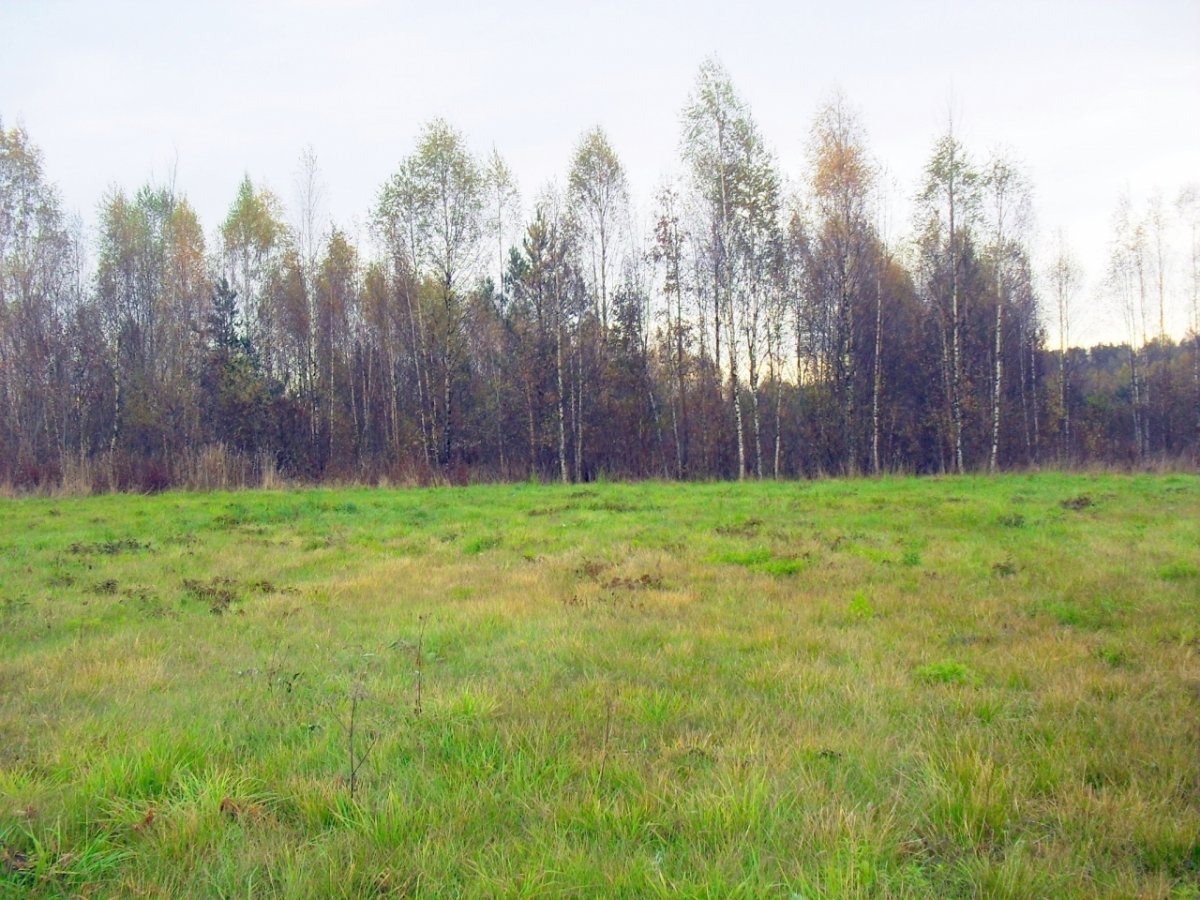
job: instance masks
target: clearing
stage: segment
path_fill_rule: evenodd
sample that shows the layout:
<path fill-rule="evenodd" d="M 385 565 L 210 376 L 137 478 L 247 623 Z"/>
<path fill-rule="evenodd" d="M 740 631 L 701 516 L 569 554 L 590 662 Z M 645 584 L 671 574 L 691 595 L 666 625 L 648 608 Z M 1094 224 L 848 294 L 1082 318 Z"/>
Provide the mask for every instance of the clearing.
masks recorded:
<path fill-rule="evenodd" d="M 138 896 L 591 895 L 794 896 L 1194 896 L 1200 890 L 1200 477 L 1037 474 L 996 477 L 729 484 L 517 485 L 394 491 L 359 489 L 0 500 L 0 894 Z"/>

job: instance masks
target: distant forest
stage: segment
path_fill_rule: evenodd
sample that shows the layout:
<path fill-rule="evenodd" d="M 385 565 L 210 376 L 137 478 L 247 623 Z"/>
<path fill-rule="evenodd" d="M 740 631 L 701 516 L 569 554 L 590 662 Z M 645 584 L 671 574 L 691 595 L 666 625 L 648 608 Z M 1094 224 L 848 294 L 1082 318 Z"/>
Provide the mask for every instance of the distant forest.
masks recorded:
<path fill-rule="evenodd" d="M 854 111 L 837 95 L 813 117 L 806 170 L 786 181 L 745 103 L 718 62 L 707 61 L 682 107 L 679 175 L 635 217 L 621 159 L 599 127 L 580 137 L 562 186 L 545 188 L 527 205 L 501 155 L 477 158 L 450 124 L 433 120 L 376 195 L 365 247 L 321 220 L 321 175 L 312 152 L 303 153 L 292 208 L 247 176 L 210 241 L 183 192 L 160 183 L 103 197 L 94 236 L 67 215 L 29 135 L 0 123 L 0 484 L 10 489 L 141 490 L 327 480 L 402 483 L 620 478 L 733 479 L 890 472 L 943 473 L 1045 466 L 1195 464 L 1200 443 L 1200 270 L 1197 262 L 1200 197 L 1195 186 L 1137 208 L 1121 199 L 1114 214 L 1105 295 L 1127 326 L 1124 344 L 1072 348 L 1071 327 L 1082 316 L 1081 271 L 1065 245 L 1034 254 L 1030 186 L 1019 164 L 1002 154 L 979 158 L 949 130 L 934 140 L 904 228 L 889 220 L 884 179 Z M 1180 343 L 1166 332 L 1168 304 L 1185 304 L 1193 327 Z"/>

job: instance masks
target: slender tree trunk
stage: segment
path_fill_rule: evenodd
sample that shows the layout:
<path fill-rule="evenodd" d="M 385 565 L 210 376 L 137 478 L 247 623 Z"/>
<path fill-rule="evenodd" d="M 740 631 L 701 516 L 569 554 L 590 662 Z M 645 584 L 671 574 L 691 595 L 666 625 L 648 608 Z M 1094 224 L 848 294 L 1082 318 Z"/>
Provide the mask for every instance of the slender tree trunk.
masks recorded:
<path fill-rule="evenodd" d="M 600 249 L 600 257 L 599 276 L 601 300 L 601 317 L 602 335 L 601 342 L 602 346 L 607 346 L 608 332 L 608 305 L 606 275 L 607 251 L 607 231 L 602 213 L 599 227 Z"/>
<path fill-rule="evenodd" d="M 526 379 L 525 392 L 528 427 L 529 449 L 529 478 L 535 478 L 537 471 L 535 420 L 532 396 L 532 388 L 530 382 Z"/>
<path fill-rule="evenodd" d="M 881 366 L 882 344 L 882 308 L 883 302 L 882 279 L 877 273 L 876 286 L 876 307 L 873 366 L 872 405 L 872 470 L 875 475 L 879 475 L 881 471 L 879 450 L 880 430 L 880 399 L 882 387 L 882 370 Z"/>
<path fill-rule="evenodd" d="M 1061 440 L 1060 445 L 1060 465 L 1069 466 L 1071 458 L 1071 441 L 1066 368 L 1066 357 L 1065 342 L 1060 342 L 1059 371 L 1059 382 L 1058 386 L 1059 402 L 1059 420 Z"/>
<path fill-rule="evenodd" d="M 400 454 L 400 435 L 398 378 L 394 328 L 389 326 L 387 338 L 387 348 L 385 356 L 385 362 L 387 366 L 387 381 L 386 388 L 388 392 L 387 411 L 388 416 L 387 441 L 390 451 L 391 462 L 395 464 Z"/>
<path fill-rule="evenodd" d="M 952 362 L 951 381 L 951 405 L 955 471 L 960 474 L 965 471 L 963 449 L 962 369 L 962 353 L 961 320 L 959 286 L 959 263 L 956 236 L 955 205 L 953 184 L 950 187 L 949 226 L 951 265 Z"/>
<path fill-rule="evenodd" d="M 1070 413 L 1068 403 L 1067 368 L 1067 345 L 1068 319 L 1066 289 L 1060 283 L 1058 301 L 1059 335 L 1059 381 L 1058 386 L 1060 450 L 1060 465 L 1069 467 L 1071 460 Z"/>
<path fill-rule="evenodd" d="M 426 372 L 423 362 L 425 355 L 424 327 L 419 302 L 415 303 L 410 289 L 406 286 L 403 291 L 406 300 L 412 344 L 412 351 L 417 397 L 418 412 L 422 443 L 422 452 L 426 469 L 432 469 L 432 457 L 430 441 L 430 426 L 426 411 L 426 387 L 427 381 Z"/>
<path fill-rule="evenodd" d="M 574 431 L 574 464 L 576 481 L 583 481 L 584 431 L 584 422 L 585 372 L 583 356 L 583 343 L 580 339 L 575 352 L 576 364 L 576 393 L 575 412 L 573 421 Z"/>
<path fill-rule="evenodd" d="M 1141 435 L 1143 444 L 1139 449 L 1139 457 L 1144 457 L 1150 454 L 1152 447 L 1151 425 L 1152 421 L 1150 414 L 1151 398 L 1151 383 L 1144 373 L 1140 380 Z M 1145 355 L 1146 365 L 1142 368 L 1149 368 L 1148 355 L 1148 348 L 1146 315 L 1147 303 L 1144 265 L 1139 254 L 1137 266 L 1140 311 L 1142 323 L 1142 346 L 1139 352 Z"/>
<path fill-rule="evenodd" d="M 738 481 L 744 480 L 746 472 L 746 452 L 742 405 L 741 406 L 739 371 L 736 335 L 732 307 L 732 300 L 730 296 L 727 300 L 727 310 L 728 352 L 730 363 L 731 398 L 735 421 L 735 435 L 737 447 L 738 471 Z"/>
<path fill-rule="evenodd" d="M 443 465 L 448 467 L 451 463 L 453 446 L 453 407 L 452 372 L 451 361 L 447 355 L 443 376 L 443 403 L 444 407 L 443 428 Z"/>
<path fill-rule="evenodd" d="M 838 380 L 841 396 L 842 427 L 845 457 L 844 466 L 846 475 L 854 475 L 858 469 L 854 393 L 854 325 L 853 308 L 849 292 L 844 286 L 840 299 L 839 321 L 840 343 L 837 363 L 838 373 Z M 843 274 L 843 279 L 848 281 L 848 276 Z"/>
<path fill-rule="evenodd" d="M 775 385 L 775 438 L 773 458 L 773 476 L 776 480 L 780 477 L 782 442 L 782 403 L 783 391 L 782 380 L 776 372 L 774 381 Z"/>
<path fill-rule="evenodd" d="M 351 423 L 354 434 L 357 456 L 361 453 L 362 440 L 364 425 L 360 418 L 358 405 L 359 393 L 357 389 L 355 373 L 355 359 L 356 353 L 350 355 L 346 362 L 348 370 L 347 375 L 347 380 L 349 384 L 350 398 Z"/>
<path fill-rule="evenodd" d="M 771 477 L 776 480 L 779 476 L 780 459 L 781 453 L 780 442 L 781 428 L 780 415 L 781 411 L 780 388 L 780 380 L 778 370 L 778 333 L 775 322 L 768 322 L 766 343 L 768 378 L 773 390 L 774 441 L 772 451 Z"/>
<path fill-rule="evenodd" d="M 646 377 L 646 392 L 652 419 L 654 425 L 659 456 L 659 466 L 650 468 L 660 473 L 664 473 L 669 471 L 664 445 L 663 432 L 659 411 L 658 401 L 655 395 L 653 381 L 648 370 L 644 373 Z"/>
<path fill-rule="evenodd" d="M 500 477 L 503 479 L 508 478 L 505 448 L 503 420 L 503 410 L 499 386 L 499 371 L 493 371 L 492 380 L 495 414 L 495 423 L 498 446 L 498 462 Z"/>
<path fill-rule="evenodd" d="M 761 481 L 763 475 L 763 457 L 759 389 L 759 378 L 757 354 L 754 348 L 754 338 L 751 332 L 757 328 L 753 327 L 747 329 L 748 361 L 748 369 L 751 404 L 751 417 L 755 443 L 755 477 Z"/>
<path fill-rule="evenodd" d="M 565 390 L 563 370 L 563 353 L 562 324 L 560 320 L 556 328 L 556 373 L 558 392 L 558 451 L 560 474 L 560 478 L 563 484 L 569 483 L 568 461 L 566 447 L 566 409 L 567 399 Z"/>
<path fill-rule="evenodd" d="M 713 456 L 711 442 L 711 434 L 709 412 L 709 404 L 707 400 L 708 391 L 702 382 L 702 402 L 700 408 L 701 454 L 701 465 L 704 476 L 711 477 L 713 470 Z M 708 370 L 709 366 L 705 364 L 702 375 Z"/>
<path fill-rule="evenodd" d="M 115 452 L 118 440 L 123 397 L 123 380 L 121 376 L 122 366 L 120 356 L 120 346 L 118 337 L 116 361 L 113 369 L 114 377 L 114 388 L 113 421 L 111 433 L 109 450 L 110 454 L 110 462 L 115 456 Z M 15 420 L 18 429 L 17 434 L 21 433 L 19 416 Z"/>
<path fill-rule="evenodd" d="M 1038 397 L 1038 389 L 1037 344 L 1034 336 L 1029 336 L 1027 341 L 1029 350 L 1030 362 L 1029 366 L 1030 376 L 1030 387 L 1033 428 L 1033 438 L 1032 461 L 1037 465 L 1040 461 L 1040 419 Z"/>
<path fill-rule="evenodd" d="M 1194 400 L 1196 408 L 1196 435 L 1195 450 L 1200 454 L 1200 326 L 1199 324 L 1193 337 L 1193 372 Z"/>
<path fill-rule="evenodd" d="M 991 448 L 989 456 L 989 473 L 995 473 L 997 468 L 1000 438 L 1003 365 L 1003 315 L 1004 307 L 1002 298 L 998 296 L 996 305 L 992 402 L 992 425 Z"/>
<path fill-rule="evenodd" d="M 671 411 L 672 433 L 676 458 L 675 473 L 676 480 L 683 481 L 683 471 L 679 421 L 679 416 L 677 404 L 672 403 L 671 406 Z"/>
<path fill-rule="evenodd" d="M 1029 392 L 1024 349 L 1025 335 L 1024 328 L 1022 325 L 1018 339 L 1019 344 L 1017 356 L 1018 368 L 1019 395 L 1023 433 L 1026 450 L 1026 461 L 1033 461 L 1034 451 L 1033 418 Z"/>
<path fill-rule="evenodd" d="M 335 398 L 334 389 L 333 354 L 331 346 L 327 364 L 326 387 L 326 396 L 325 400 L 327 433 L 326 437 L 327 465 L 332 463 L 334 447 L 334 402 Z"/>
<path fill-rule="evenodd" d="M 1141 416 L 1141 406 L 1140 383 L 1138 372 L 1138 353 L 1131 340 L 1130 349 L 1130 358 L 1133 430 L 1136 454 L 1138 458 L 1142 457 L 1144 444 Z"/>
<path fill-rule="evenodd" d="M 721 293 L 719 289 L 719 274 L 714 268 L 714 361 L 718 378 L 718 382 L 723 384 L 723 377 L 721 357 L 721 332 L 722 322 Z"/>
<path fill-rule="evenodd" d="M 759 396 L 756 382 L 751 384 L 751 401 L 752 421 L 755 437 L 755 470 L 756 478 L 760 480 L 763 478 L 763 457 L 762 446 Z M 758 380 L 752 377 L 752 383 Z"/>
<path fill-rule="evenodd" d="M 1200 243 L 1197 239 L 1197 226 L 1193 223 L 1192 230 L 1192 274 L 1193 282 L 1192 286 L 1193 320 L 1193 373 L 1194 397 L 1196 409 L 1196 438 L 1194 447 L 1196 454 L 1200 455 Z"/>
<path fill-rule="evenodd" d="M 946 327 L 944 322 L 939 322 L 939 333 L 942 363 L 940 367 L 942 376 L 945 405 L 941 414 L 946 417 L 942 428 L 948 428 L 949 433 L 944 441 L 939 441 L 940 452 L 943 456 L 940 462 L 942 471 L 954 471 L 954 432 L 952 356 Z M 950 456 L 950 465 L 946 466 L 945 455 L 948 448 Z"/>
<path fill-rule="evenodd" d="M 682 292 L 676 287 L 676 326 L 675 330 L 677 391 L 679 407 L 680 429 L 676 435 L 677 457 L 677 476 L 682 480 L 688 476 L 688 424 L 684 360 Z"/>
<path fill-rule="evenodd" d="M 738 466 L 738 481 L 745 480 L 746 469 L 744 429 L 742 408 L 740 400 L 740 384 L 738 378 L 736 363 L 732 366 L 731 385 L 731 391 L 733 395 L 733 407 L 735 418 L 735 424 Z"/>

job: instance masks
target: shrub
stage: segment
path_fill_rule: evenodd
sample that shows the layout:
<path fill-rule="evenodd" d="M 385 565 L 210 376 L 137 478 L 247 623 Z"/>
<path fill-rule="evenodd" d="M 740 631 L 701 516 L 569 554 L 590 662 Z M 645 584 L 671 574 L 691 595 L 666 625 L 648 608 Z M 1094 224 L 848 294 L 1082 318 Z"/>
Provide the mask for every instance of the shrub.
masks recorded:
<path fill-rule="evenodd" d="M 975 677 L 973 671 L 965 665 L 956 661 L 947 660 L 920 666 L 914 672 L 919 681 L 929 684 L 954 684 L 972 682 Z"/>

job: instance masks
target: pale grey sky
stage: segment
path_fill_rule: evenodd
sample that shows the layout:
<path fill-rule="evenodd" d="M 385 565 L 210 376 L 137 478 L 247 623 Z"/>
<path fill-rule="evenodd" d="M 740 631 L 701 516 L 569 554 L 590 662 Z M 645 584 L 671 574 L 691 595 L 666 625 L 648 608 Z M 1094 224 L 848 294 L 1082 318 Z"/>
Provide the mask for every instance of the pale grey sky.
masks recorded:
<path fill-rule="evenodd" d="M 1063 227 L 1088 272 L 1088 302 L 1105 261 L 1111 216 L 1121 191 L 1142 202 L 1157 188 L 1171 201 L 1185 183 L 1200 181 L 1200 4 L 1199 0 L 845 3 L 778 2 L 572 3 L 386 2 L 380 0 L 257 0 L 194 2 L 0 0 L 0 117 L 27 127 L 67 205 L 92 223 L 98 201 L 111 184 L 131 189 L 172 172 L 210 233 L 223 217 L 245 172 L 291 202 L 299 152 L 311 144 L 321 161 L 331 219 L 353 231 L 425 121 L 439 114 L 458 127 L 481 154 L 495 145 L 514 167 L 527 200 L 551 177 L 562 178 L 579 133 L 602 124 L 629 171 L 637 202 L 644 208 L 660 179 L 678 165 L 679 113 L 703 57 L 719 54 L 791 179 L 802 175 L 807 128 L 819 102 L 838 86 L 860 112 L 874 152 L 909 196 L 952 104 L 960 136 L 979 159 L 1001 144 L 1025 163 L 1034 182 L 1037 223 L 1042 235 Z M 1184 328 L 1182 240 L 1178 241 L 1175 330 Z M 1114 336 L 1112 327 L 1096 314 L 1080 340 Z"/>

